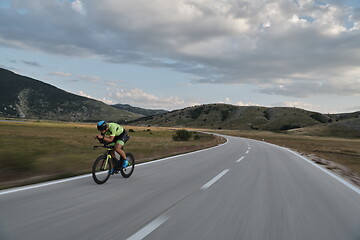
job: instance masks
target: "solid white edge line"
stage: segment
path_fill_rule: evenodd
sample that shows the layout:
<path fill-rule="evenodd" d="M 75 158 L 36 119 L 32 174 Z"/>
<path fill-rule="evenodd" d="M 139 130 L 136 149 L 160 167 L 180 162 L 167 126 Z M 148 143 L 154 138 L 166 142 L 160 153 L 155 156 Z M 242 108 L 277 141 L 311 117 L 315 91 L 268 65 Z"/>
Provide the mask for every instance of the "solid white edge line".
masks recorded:
<path fill-rule="evenodd" d="M 3 195 L 16 192 L 33 189 L 48 186 L 53 185 L 55 184 L 67 182 L 84 178 L 92 176 L 92 174 L 84 174 L 86 175 L 82 175 L 74 177 L 63 179 L 46 182 L 37 184 L 30 185 L 22 187 L 14 188 L 0 191 L 0 195 Z"/>
<path fill-rule="evenodd" d="M 212 185 L 227 173 L 230 169 L 226 169 L 224 170 L 219 174 L 216 176 L 211 180 L 207 183 L 200 188 L 204 190 L 210 187 Z"/>
<path fill-rule="evenodd" d="M 241 158 L 236 161 L 237 163 L 241 161 L 246 157 L 242 156 Z"/>
<path fill-rule="evenodd" d="M 62 179 L 46 182 L 19 187 L 2 190 L 0 190 L 0 196 L 21 191 L 44 187 L 56 184 L 72 181 L 85 178 L 92 176 L 91 172 L 90 174 L 81 175 L 79 176 Z M 220 147 L 228 143 L 228 139 L 226 139 L 226 142 L 222 144 L 208 148 L 199 150 L 192 152 L 182 154 L 156 160 L 143 163 L 137 164 L 134 166 L 139 166 L 146 165 L 159 162 L 168 160 L 176 158 L 201 152 L 209 150 Z"/>
<path fill-rule="evenodd" d="M 340 182 L 355 192 L 360 195 L 360 188 L 348 182 L 330 171 L 319 166 L 315 163 L 309 159 L 303 156 L 298 153 L 291 150 L 287 148 L 283 147 L 273 144 L 266 142 L 262 142 L 279 148 L 290 152 L 304 160 L 314 166 Z"/>
<path fill-rule="evenodd" d="M 169 217 L 164 216 L 160 216 L 151 222 L 139 231 L 137 232 L 126 240 L 140 240 L 144 238 L 156 229 L 165 222 L 168 218 Z"/>

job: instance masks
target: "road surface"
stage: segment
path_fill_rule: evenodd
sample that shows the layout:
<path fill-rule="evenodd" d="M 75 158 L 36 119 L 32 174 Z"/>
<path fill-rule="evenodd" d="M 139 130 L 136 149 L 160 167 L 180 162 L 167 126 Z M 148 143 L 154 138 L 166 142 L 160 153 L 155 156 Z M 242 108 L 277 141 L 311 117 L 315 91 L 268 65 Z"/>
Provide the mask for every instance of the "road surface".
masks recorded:
<path fill-rule="evenodd" d="M 251 239 L 298 240 L 324 239 L 329 240 L 360 239 L 360 190 L 340 180 L 296 154 L 285 149 L 259 141 L 227 136 L 228 142 L 220 146 L 206 150 L 136 166 L 134 174 L 128 179 L 122 178 L 120 174 L 113 176 L 103 185 L 96 185 L 90 176 L 83 176 L 73 179 L 25 188 L 0 191 L 0 239 L 8 240 L 32 240 L 74 239 L 78 240 L 101 239 L 150 239 L 154 240 L 201 239 Z"/>

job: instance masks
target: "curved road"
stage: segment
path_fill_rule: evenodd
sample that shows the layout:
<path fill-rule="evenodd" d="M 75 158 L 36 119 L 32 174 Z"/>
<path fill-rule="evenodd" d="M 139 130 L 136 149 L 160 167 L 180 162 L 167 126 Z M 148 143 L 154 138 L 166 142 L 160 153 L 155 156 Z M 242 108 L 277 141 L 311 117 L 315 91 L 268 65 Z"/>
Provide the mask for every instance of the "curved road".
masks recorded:
<path fill-rule="evenodd" d="M 345 183 L 296 154 L 285 149 L 259 141 L 232 137 L 227 137 L 228 143 L 206 150 L 136 166 L 134 175 L 125 180 L 119 175 L 113 176 L 105 185 L 96 185 L 90 176 L 84 176 L 58 183 L 4 191 L 0 191 L 0 239 L 8 240 L 31 239 L 37 240 L 62 239 L 103 239 L 151 239 L 156 240 L 197 239 L 252 239 L 256 240 L 263 239 L 285 240 L 292 239 L 306 240 L 317 239 L 360 239 L 360 190 Z"/>

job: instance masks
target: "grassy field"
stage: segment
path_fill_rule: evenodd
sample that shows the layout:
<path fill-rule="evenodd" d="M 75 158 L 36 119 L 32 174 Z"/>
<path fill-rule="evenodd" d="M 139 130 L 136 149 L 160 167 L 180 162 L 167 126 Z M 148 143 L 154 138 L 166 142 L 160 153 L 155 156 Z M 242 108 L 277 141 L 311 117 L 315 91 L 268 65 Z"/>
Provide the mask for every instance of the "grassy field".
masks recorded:
<path fill-rule="evenodd" d="M 237 136 L 259 140 L 264 141 L 288 148 L 301 153 L 312 156 L 316 156 L 339 164 L 346 167 L 354 173 L 360 175 L 360 139 L 352 138 L 354 139 L 346 138 L 325 137 L 307 136 L 289 134 L 285 134 L 262 131 L 248 131 L 228 130 L 216 131 L 216 132 L 228 135 Z"/>
<path fill-rule="evenodd" d="M 94 137 L 98 133 L 95 124 L 75 123 L 37 122 L 12 122 L 0 121 L 0 189 L 15 186 L 76 175 L 87 173 L 91 171 L 92 164 L 96 157 L 102 154 L 103 150 L 93 150 L 93 145 L 100 145 Z M 129 132 L 131 138 L 125 147 L 125 151 L 134 153 L 137 163 L 156 159 L 181 153 L 188 152 L 216 145 L 224 141 L 223 139 L 209 135 L 201 134 L 200 139 L 180 142 L 172 140 L 172 136 L 175 132 L 174 130 L 159 128 L 148 128 L 125 126 L 127 130 L 131 129 L 135 132 Z"/>
<path fill-rule="evenodd" d="M 93 162 L 102 153 L 102 150 L 93 150 L 93 146 L 100 144 L 93 138 L 97 133 L 95 124 L 77 123 L 33 122 L 0 122 L 0 189 L 9 187 L 82 174 L 89 173 Z M 343 165 L 354 173 L 360 175 L 360 139 L 353 139 L 307 136 L 260 131 L 219 130 L 214 132 L 264 141 L 286 147 L 307 155 L 315 156 Z M 131 137 L 124 150 L 134 154 L 138 163 L 204 148 L 216 145 L 224 141 L 220 138 L 202 134 L 199 140 L 177 142 L 172 139 L 175 130 L 165 128 L 124 126 L 129 132 L 130 128 L 135 131 L 129 133 Z"/>

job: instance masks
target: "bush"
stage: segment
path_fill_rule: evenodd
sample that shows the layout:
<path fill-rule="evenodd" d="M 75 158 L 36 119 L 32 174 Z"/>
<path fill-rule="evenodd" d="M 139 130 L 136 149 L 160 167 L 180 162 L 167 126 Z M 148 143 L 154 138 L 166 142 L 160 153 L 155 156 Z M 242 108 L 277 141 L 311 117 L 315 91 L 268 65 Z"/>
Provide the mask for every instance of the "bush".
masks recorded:
<path fill-rule="evenodd" d="M 179 130 L 174 134 L 172 138 L 174 139 L 172 140 L 179 141 L 187 141 L 191 138 L 192 134 L 192 133 L 188 131 L 183 129 L 184 130 Z"/>
<path fill-rule="evenodd" d="M 193 109 L 190 111 L 190 115 L 192 119 L 197 119 L 201 114 L 205 108 L 204 106 L 201 106 L 197 107 Z"/>
<path fill-rule="evenodd" d="M 301 128 L 301 126 L 299 125 L 284 125 L 279 129 L 282 130 L 288 130 L 292 129 Z"/>
<path fill-rule="evenodd" d="M 133 129 L 129 129 L 129 132 L 135 132 L 135 130 Z"/>
<path fill-rule="evenodd" d="M 227 110 L 225 111 L 221 111 L 222 118 L 222 122 L 223 121 L 227 119 L 229 115 L 229 111 Z"/>
<path fill-rule="evenodd" d="M 314 113 L 310 115 L 310 117 L 319 122 L 324 123 L 328 122 L 328 118 L 324 115 L 320 113 Z"/>

